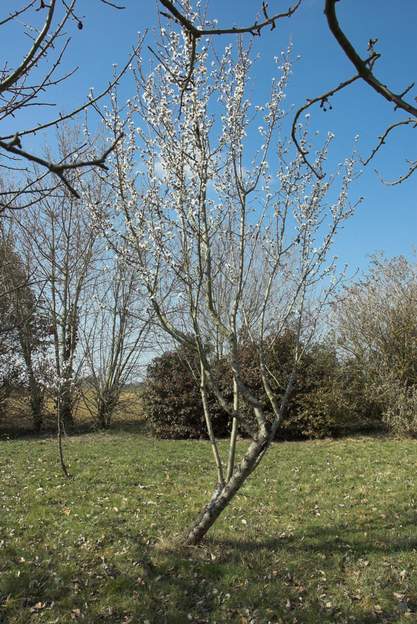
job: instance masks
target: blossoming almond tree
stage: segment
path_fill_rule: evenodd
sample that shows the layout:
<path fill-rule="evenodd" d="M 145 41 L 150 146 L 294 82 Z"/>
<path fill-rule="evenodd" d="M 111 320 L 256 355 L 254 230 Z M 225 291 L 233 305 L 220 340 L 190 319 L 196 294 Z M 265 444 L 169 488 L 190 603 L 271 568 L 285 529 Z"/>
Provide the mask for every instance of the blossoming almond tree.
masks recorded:
<path fill-rule="evenodd" d="M 411 95 L 415 85 L 414 81 L 405 83 L 399 92 L 376 76 L 375 67 L 382 55 L 378 37 L 375 32 L 376 25 L 371 21 L 369 25 L 369 35 L 364 38 L 362 45 L 352 41 L 339 20 L 336 5 L 340 0 L 323 0 L 323 11 L 329 32 L 336 42 L 342 52 L 355 68 L 355 73 L 315 97 L 306 97 L 306 102 L 297 111 L 293 117 L 291 135 L 297 149 L 318 177 L 324 172 L 314 169 L 314 165 L 310 162 L 308 150 L 298 141 L 298 120 L 310 107 L 318 105 L 326 111 L 334 95 L 349 88 L 353 83 L 363 82 L 387 102 L 394 104 L 393 113 L 407 113 L 407 117 L 393 120 L 381 133 L 369 155 L 363 161 L 363 166 L 369 164 L 397 130 L 407 128 L 415 129 L 417 116 L 416 97 Z M 227 26 L 216 20 L 213 24 L 206 24 L 196 12 L 190 11 L 187 2 L 178 4 L 169 0 L 158 0 L 163 8 L 160 12 L 161 16 L 180 26 L 186 33 L 190 42 L 188 62 L 182 79 L 183 87 L 192 81 L 196 46 L 200 38 L 224 36 L 229 37 L 239 36 L 245 33 L 259 38 L 267 29 L 274 30 L 292 16 L 296 18 L 302 8 L 302 0 L 297 0 L 286 10 L 270 7 L 268 2 L 259 3 L 254 19 L 251 24 L 236 23 L 231 26 Z M 400 184 L 412 176 L 417 170 L 417 159 L 408 160 L 405 172 L 394 180 L 385 183 L 393 185 Z M 403 53 L 401 46 L 397 46 L 397 51 Z M 391 65 L 395 68 L 395 62 L 391 59 Z M 282 34 L 282 29 L 278 27 L 277 32 Z M 406 65 L 401 58 L 401 64 Z"/>
<path fill-rule="evenodd" d="M 147 77 L 139 59 L 135 71 L 138 95 L 127 103 L 127 117 L 121 119 L 116 93 L 105 123 L 117 137 L 123 128 L 125 136 L 109 158 L 112 173 L 106 181 L 113 186 L 115 201 L 111 207 L 89 204 L 106 228 L 111 245 L 136 267 L 161 327 L 179 343 L 198 349 L 201 399 L 217 476 L 210 499 L 181 539 L 186 545 L 199 542 L 262 459 L 284 417 L 295 373 L 321 312 L 336 288 L 335 260 L 327 258 L 337 230 L 353 210 L 348 201 L 348 187 L 353 174 L 354 160 L 348 158 L 332 178 L 318 179 L 290 143 L 279 138 L 285 119 L 285 89 L 291 70 L 288 53 L 283 53 L 277 60 L 277 76 L 273 79 L 269 101 L 261 106 L 252 106 L 246 95 L 252 64 L 248 49 L 227 47 L 220 59 L 207 43 L 195 50 L 193 77 L 184 90 L 178 79 L 178 70 L 186 65 L 190 42 L 185 34 L 163 31 L 160 62 Z M 283 333 L 290 322 L 295 329 L 298 343 L 285 389 L 278 391 L 277 384 L 266 363 L 266 344 Z M 241 378 L 240 353 L 243 335 L 255 340 L 267 403 L 255 396 Z M 228 454 L 224 458 L 213 431 L 207 398 L 209 388 L 230 417 L 230 437 Z M 231 388 L 226 392 L 214 373 L 215 347 L 220 341 L 231 372 Z M 249 445 L 237 460 L 237 434 L 243 406 L 250 408 L 253 422 L 248 429 Z M 314 168 L 322 169 L 333 137 L 329 136 L 315 158 Z M 301 128 L 303 146 L 307 147 L 307 131 Z"/>

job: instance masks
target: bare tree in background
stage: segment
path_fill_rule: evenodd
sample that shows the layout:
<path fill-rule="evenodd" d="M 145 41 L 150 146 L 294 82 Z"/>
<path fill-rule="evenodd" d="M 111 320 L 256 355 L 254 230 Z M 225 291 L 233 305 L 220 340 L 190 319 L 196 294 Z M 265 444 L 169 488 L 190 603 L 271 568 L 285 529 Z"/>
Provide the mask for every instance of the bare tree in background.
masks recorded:
<path fill-rule="evenodd" d="M 21 33 L 28 47 L 19 59 L 12 48 L 3 59 L 0 74 L 0 213 L 5 210 L 27 207 L 52 191 L 60 184 L 64 184 L 74 197 L 79 197 L 69 172 L 89 167 L 106 168 L 105 160 L 113 148 L 113 144 L 100 154 L 91 157 L 87 143 L 80 143 L 69 153 L 62 154 L 58 160 L 36 153 L 24 145 L 28 139 L 49 128 L 57 127 L 67 120 L 98 103 L 116 84 L 128 67 L 130 61 L 97 96 L 90 93 L 83 103 L 71 111 L 56 113 L 47 121 L 27 127 L 23 120 L 25 111 L 54 105 L 47 97 L 73 74 L 75 70 L 62 74 L 60 65 L 71 41 L 67 31 L 75 26 L 82 30 L 83 24 L 77 14 L 79 2 L 75 0 L 29 0 L 16 2 L 2 1 L 0 12 L 0 36 L 7 30 Z M 98 0 L 115 8 L 121 8 L 115 3 Z M 37 165 L 37 170 L 30 167 L 33 163 Z"/>
<path fill-rule="evenodd" d="M 351 360 L 357 371 L 358 377 L 364 379 L 364 386 L 369 398 L 378 406 L 387 425 L 393 431 L 416 435 L 417 429 L 417 263 L 400 256 L 389 260 L 380 255 L 372 257 L 370 269 L 365 277 L 345 290 L 341 299 L 335 310 L 335 317 L 339 348 Z"/>
<path fill-rule="evenodd" d="M 78 356 L 79 352 L 79 330 L 81 317 L 87 305 L 86 294 L 89 281 L 93 279 L 93 271 L 97 246 L 97 230 L 92 227 L 90 218 L 82 203 L 69 192 L 64 185 L 59 194 L 44 196 L 37 205 L 26 211 L 15 213 L 17 240 L 23 254 L 31 259 L 31 264 L 38 287 L 41 291 L 42 305 L 50 323 L 49 332 L 53 346 L 54 376 L 55 382 L 54 386 L 55 398 L 59 408 L 59 419 L 68 430 L 74 426 L 73 411 L 78 394 L 81 366 Z M 62 149 L 67 150 L 67 142 L 62 139 Z M 71 180 L 80 175 L 73 170 Z"/>
<path fill-rule="evenodd" d="M 212 497 L 182 539 L 187 545 L 199 542 L 262 459 L 283 419 L 296 371 L 320 313 L 337 284 L 334 262 L 327 258 L 335 233 L 352 211 L 346 195 L 353 172 L 353 159 L 345 161 L 339 182 L 317 179 L 299 154 L 293 157 L 291 145 L 280 139 L 280 125 L 285 114 L 283 104 L 290 66 L 286 53 L 280 56 L 268 103 L 253 108 L 246 97 L 246 86 L 252 65 L 247 51 L 240 45 L 236 54 L 229 45 L 220 60 L 214 60 L 206 46 L 195 50 L 193 76 L 185 90 L 178 84 L 177 71 L 187 65 L 192 43 L 180 33 L 170 32 L 163 34 L 164 59 L 148 77 L 143 75 L 140 59 L 136 71 L 138 97 L 130 100 L 127 121 L 121 122 L 116 110 L 110 111 L 106 122 L 115 135 L 125 122 L 127 137 L 117 145 L 109 161 L 114 167 L 109 180 L 116 194 L 111 208 L 90 204 L 90 208 L 108 229 L 107 236 L 125 260 L 136 265 L 138 276 L 145 286 L 160 326 L 177 341 L 198 351 L 201 398 L 217 476 Z M 277 400 L 276 381 L 265 363 L 265 345 L 285 331 L 289 322 L 295 327 L 298 345 L 281 400 Z M 256 345 L 263 385 L 267 398 L 267 406 L 243 382 L 240 364 L 241 338 L 249 335 Z M 230 417 L 230 443 L 227 457 L 223 457 L 213 431 L 207 400 L 209 387 Z M 215 376 L 210 346 L 220 343 L 233 380 L 228 392 L 223 392 Z M 243 404 L 252 412 L 249 446 L 237 460 L 237 428 Z M 332 136 L 315 155 L 314 167 L 322 171 Z M 307 149 L 308 137 L 305 129 L 301 143 Z M 310 306 L 313 291 L 315 304 Z"/>
<path fill-rule="evenodd" d="M 151 328 L 149 310 L 136 273 L 127 263 L 113 254 L 108 254 L 90 285 L 91 296 L 88 310 L 84 316 L 80 330 L 80 336 L 84 363 L 83 370 L 87 380 L 83 385 L 83 395 L 85 403 L 91 414 L 101 428 L 110 428 L 113 417 L 122 400 L 122 392 L 128 383 L 138 379 L 145 354 L 150 349 L 149 336 Z M 125 408 L 129 409 L 128 403 L 123 403 Z"/>

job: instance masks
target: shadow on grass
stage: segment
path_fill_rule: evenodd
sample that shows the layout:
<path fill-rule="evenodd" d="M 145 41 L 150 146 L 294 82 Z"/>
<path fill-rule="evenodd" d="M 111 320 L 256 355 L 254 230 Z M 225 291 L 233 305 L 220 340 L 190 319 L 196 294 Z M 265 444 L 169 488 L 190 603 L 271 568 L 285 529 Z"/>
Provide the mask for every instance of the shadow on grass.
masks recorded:
<path fill-rule="evenodd" d="M 225 549 L 229 552 L 237 552 L 256 553 L 262 548 L 273 552 L 286 549 L 298 556 L 318 553 L 330 557 L 337 554 L 350 552 L 353 558 L 361 558 L 375 554 L 392 555 L 400 553 L 417 553 L 417 531 L 410 537 L 400 537 L 393 540 L 388 532 L 395 527 L 394 523 L 382 523 L 378 517 L 362 523 L 360 527 L 348 527 L 344 524 L 335 526 L 313 527 L 306 531 L 292 535 L 260 541 L 230 540 L 218 540 L 210 537 L 210 542 L 220 550 Z M 397 523 L 401 530 L 414 529 L 417 523 L 417 515 L 413 510 L 407 514 L 403 514 Z"/>
<path fill-rule="evenodd" d="M 80 436 L 95 433 L 107 433 L 111 434 L 120 432 L 143 435 L 148 433 L 148 427 L 144 420 L 122 420 L 114 422 L 109 428 L 101 428 L 92 422 L 88 422 L 81 424 L 75 426 L 67 435 L 71 437 Z M 35 432 L 31 427 L 16 427 L 8 426 L 0 428 L 0 440 L 6 440 L 29 439 L 31 440 L 44 439 L 55 437 L 57 433 L 55 423 L 44 426 L 40 432 Z"/>
<path fill-rule="evenodd" d="M 274 605 L 274 610 L 284 622 L 332 622 L 383 623 L 408 621 L 417 622 L 417 587 L 415 583 L 406 596 L 400 568 L 396 568 L 395 562 L 398 555 L 413 562 L 417 553 L 416 514 L 411 511 L 398 519 L 398 526 L 409 535 L 392 538 L 389 531 L 396 526 L 392 523 L 383 523 L 380 518 L 370 519 L 359 527 L 348 527 L 341 525 L 322 527 L 313 527 L 290 536 L 261 540 L 222 539 L 210 538 L 210 545 L 221 561 L 232 567 L 244 564 L 249 569 L 251 578 L 263 580 L 261 603 Z M 331 598 L 332 593 L 344 597 L 341 601 Z M 287 614 L 282 609 L 282 604 L 287 604 Z M 408 573 L 414 574 L 412 566 Z"/>
<path fill-rule="evenodd" d="M 202 546 L 193 548 L 159 548 L 128 526 L 114 526 L 104 542 L 100 539 L 90 540 L 80 536 L 71 550 L 54 546 L 33 547 L 33 556 L 21 563 L 18 552 L 4 552 L 9 561 L 8 575 L 2 561 L 0 587 L 0 614 L 11 614 L 14 622 L 36 622 L 40 611 L 49 611 L 48 621 L 70 622 L 76 620 L 97 624 L 130 623 L 181 624 L 185 622 L 254 624 L 281 623 L 315 624 L 320 622 L 369 624 L 405 621 L 414 622 L 417 618 L 417 596 L 410 591 L 401 603 L 392 598 L 395 587 L 391 567 L 384 568 L 382 559 L 378 558 L 380 568 L 374 569 L 366 559 L 378 554 L 388 558 L 399 553 L 412 553 L 417 547 L 417 537 L 390 539 L 389 530 L 393 526 L 375 517 L 356 529 L 343 526 L 313 527 L 292 536 L 262 540 L 228 539 L 209 538 Z M 412 513 L 401 516 L 402 530 L 415 525 L 415 519 Z M 120 556 L 122 539 L 131 545 L 126 556 Z"/>

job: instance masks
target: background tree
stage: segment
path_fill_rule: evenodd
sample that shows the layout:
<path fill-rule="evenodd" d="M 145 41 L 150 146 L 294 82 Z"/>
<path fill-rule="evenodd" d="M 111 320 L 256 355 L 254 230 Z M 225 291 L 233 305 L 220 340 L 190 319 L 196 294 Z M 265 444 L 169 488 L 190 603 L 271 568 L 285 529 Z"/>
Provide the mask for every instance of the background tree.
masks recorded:
<path fill-rule="evenodd" d="M 109 253 L 101 263 L 89 287 L 90 291 L 89 306 L 80 325 L 80 337 L 84 363 L 83 368 L 86 379 L 83 384 L 83 394 L 86 405 L 100 427 L 105 428 L 110 427 L 113 416 L 120 403 L 122 391 L 128 383 L 137 380 L 141 374 L 142 362 L 150 348 L 151 318 L 136 274 L 130 266 L 113 254 Z"/>
<path fill-rule="evenodd" d="M 83 205 L 64 187 L 54 194 L 43 198 L 36 206 L 15 216 L 17 223 L 17 234 L 22 251 L 30 260 L 31 265 L 42 302 L 43 313 L 50 320 L 49 333 L 51 337 L 54 367 L 55 389 L 55 399 L 58 405 L 59 418 L 67 429 L 74 427 L 74 408 L 79 392 L 80 375 L 82 375 L 79 344 L 80 319 L 88 303 L 86 294 L 96 259 L 97 234 Z"/>
<path fill-rule="evenodd" d="M 370 403 L 376 404 L 388 426 L 397 431 L 416 433 L 417 365 L 417 265 L 403 257 L 399 257 L 388 260 L 381 256 L 374 256 L 368 275 L 361 281 L 350 287 L 337 307 L 336 315 L 339 346 L 355 367 L 357 375 L 362 379 L 365 398 Z"/>

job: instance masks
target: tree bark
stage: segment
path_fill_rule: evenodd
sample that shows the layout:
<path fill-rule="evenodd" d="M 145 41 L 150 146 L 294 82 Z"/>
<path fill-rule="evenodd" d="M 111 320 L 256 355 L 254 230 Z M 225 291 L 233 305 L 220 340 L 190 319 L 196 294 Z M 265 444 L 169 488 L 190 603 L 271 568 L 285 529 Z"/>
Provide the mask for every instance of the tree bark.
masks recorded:
<path fill-rule="evenodd" d="M 30 388 L 31 397 L 30 401 L 31 405 L 31 411 L 33 423 L 33 428 L 36 433 L 39 433 L 42 427 L 43 421 L 43 395 L 39 385 L 34 378 L 30 378 L 29 382 Z"/>
<path fill-rule="evenodd" d="M 111 406 L 108 406 L 105 401 L 100 401 L 98 406 L 97 413 L 97 418 L 98 426 L 102 429 L 109 429 L 111 425 L 112 410 Z"/>
<path fill-rule="evenodd" d="M 73 411 L 73 403 L 70 390 L 64 389 L 59 399 L 59 407 L 58 405 L 60 422 L 61 422 L 66 433 L 73 430 L 75 426 Z"/>
<path fill-rule="evenodd" d="M 203 509 L 197 519 L 186 532 L 181 541 L 185 545 L 195 545 L 200 542 L 225 508 L 234 497 L 248 477 L 257 466 L 271 442 L 270 435 L 263 435 L 250 445 L 245 455 L 238 466 L 235 470 L 233 475 L 226 485 L 215 491 L 210 501 Z"/>
<path fill-rule="evenodd" d="M 112 390 L 106 390 L 99 395 L 97 403 L 97 421 L 100 428 L 105 429 L 109 429 L 111 426 L 112 420 L 114 413 L 119 401 L 120 395 L 120 391 L 118 390 L 110 391 Z"/>

